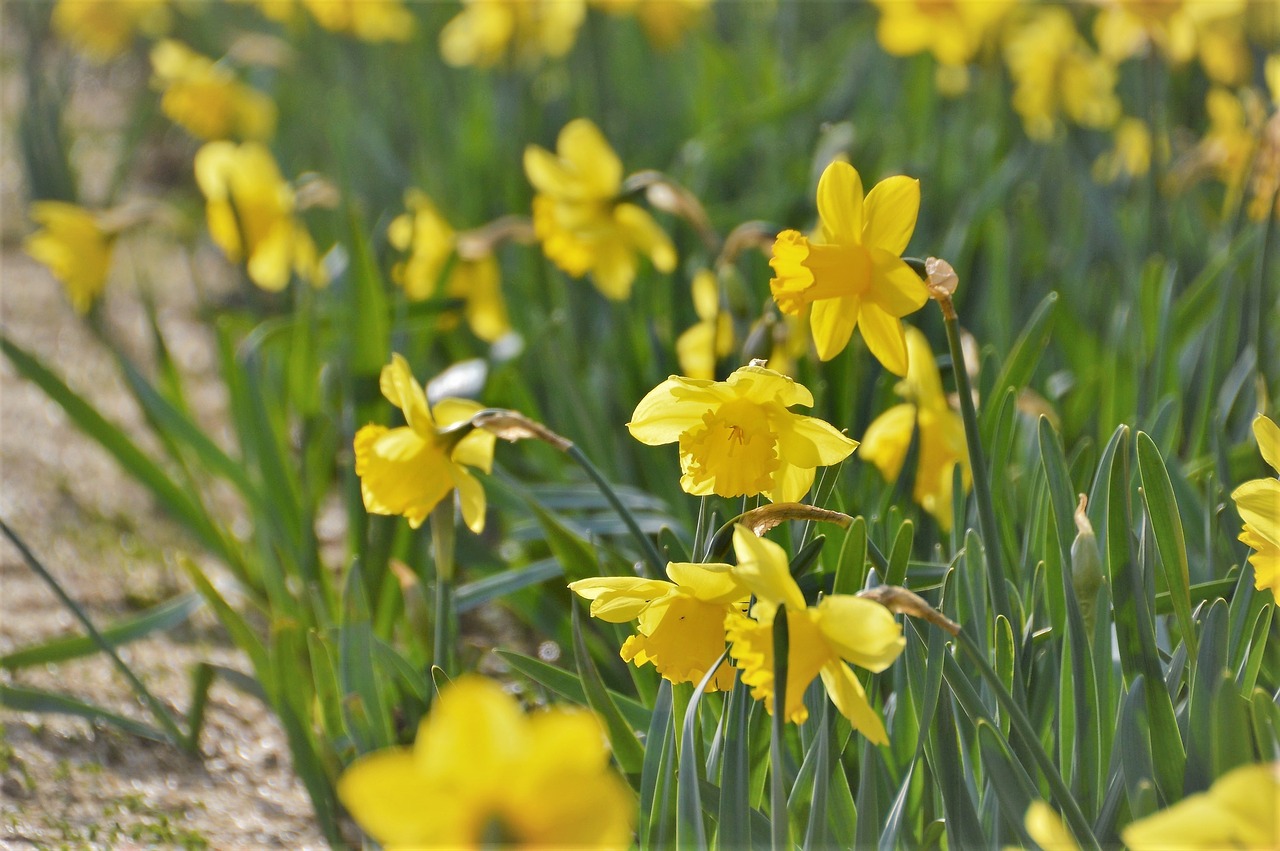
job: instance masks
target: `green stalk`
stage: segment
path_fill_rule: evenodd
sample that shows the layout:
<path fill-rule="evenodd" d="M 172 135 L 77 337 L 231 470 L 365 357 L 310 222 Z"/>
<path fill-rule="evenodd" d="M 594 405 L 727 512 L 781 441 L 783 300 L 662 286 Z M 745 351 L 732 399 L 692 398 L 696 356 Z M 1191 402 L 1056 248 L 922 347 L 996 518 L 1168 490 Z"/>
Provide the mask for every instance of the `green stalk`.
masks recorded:
<path fill-rule="evenodd" d="M 640 545 L 645 559 L 649 566 L 648 573 L 650 577 L 664 576 L 665 562 L 652 539 L 643 532 L 631 511 L 627 508 L 601 473 L 576 444 L 570 443 L 564 450 L 567 455 L 579 464 L 596 485 L 623 521 L 634 538 Z"/>
<path fill-rule="evenodd" d="M 771 769 L 770 789 L 771 805 L 771 851 L 789 851 L 792 847 L 790 836 L 783 748 L 786 721 L 785 716 L 789 646 L 785 605 L 778 605 L 773 624 L 774 687 L 771 742 L 770 747 Z"/>
<path fill-rule="evenodd" d="M 449 497 L 434 508 L 430 515 L 433 554 L 435 566 L 435 598 L 432 653 L 433 665 L 442 669 L 450 676 L 456 673 L 454 662 L 453 595 L 455 581 L 455 550 L 456 532 L 453 499 Z"/>

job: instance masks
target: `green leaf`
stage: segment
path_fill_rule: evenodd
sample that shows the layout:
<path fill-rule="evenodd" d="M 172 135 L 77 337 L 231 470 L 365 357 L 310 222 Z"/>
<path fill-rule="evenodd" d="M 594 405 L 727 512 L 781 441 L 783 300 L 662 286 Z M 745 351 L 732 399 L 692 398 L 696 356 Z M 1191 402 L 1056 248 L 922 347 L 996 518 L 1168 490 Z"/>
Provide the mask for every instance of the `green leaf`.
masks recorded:
<path fill-rule="evenodd" d="M 167 734 L 151 726 L 120 715 L 93 704 L 65 695 L 34 688 L 0 683 L 0 706 L 20 712 L 63 714 L 76 716 L 90 721 L 107 723 L 127 733 L 162 743 L 174 743 Z"/>
<path fill-rule="evenodd" d="M 672 718 L 673 693 L 670 681 L 663 679 L 658 690 L 651 720 L 647 730 L 645 751 L 642 765 L 639 794 L 639 843 L 642 848 L 667 847 L 673 826 L 674 809 L 671 805 L 676 790 L 675 739 Z"/>
<path fill-rule="evenodd" d="M 679 749 L 677 773 L 677 842 L 680 847 L 707 848 L 707 840 L 700 786 L 703 780 L 699 768 L 703 763 L 698 751 L 698 711 L 707 688 L 713 680 L 720 666 L 727 663 L 729 653 L 727 648 L 714 665 L 710 667 L 694 690 L 685 711 Z"/>
<path fill-rule="evenodd" d="M 1193 657 L 1196 653 L 1197 643 L 1190 605 L 1189 591 L 1190 581 L 1184 532 L 1167 469 L 1157 447 L 1146 433 L 1139 431 L 1136 440 L 1138 464 L 1143 484 L 1143 496 L 1149 515 L 1167 590 L 1171 593 L 1173 608 L 1183 637 Z"/>
<path fill-rule="evenodd" d="M 1052 328 L 1058 294 L 1050 291 L 1035 309 L 1004 363 L 993 385 L 997 394 L 1003 394 L 1007 388 L 1021 389 L 1027 385 L 1048 342 Z M 987 420 L 996 412 L 995 405 L 987 408 Z M 984 422 L 984 434 L 990 434 L 990 422 Z"/>
<path fill-rule="evenodd" d="M 856 594 L 865 585 L 868 542 L 866 519 L 857 515 L 847 531 L 836 566 L 833 590 L 833 594 Z"/>
<path fill-rule="evenodd" d="M 606 727 L 615 756 L 624 773 L 640 774 L 644 759 L 644 749 L 636 735 L 635 730 L 620 711 L 607 690 L 587 649 L 583 636 L 578 606 L 571 607 L 575 655 L 579 677 L 588 705 L 600 716 Z"/>

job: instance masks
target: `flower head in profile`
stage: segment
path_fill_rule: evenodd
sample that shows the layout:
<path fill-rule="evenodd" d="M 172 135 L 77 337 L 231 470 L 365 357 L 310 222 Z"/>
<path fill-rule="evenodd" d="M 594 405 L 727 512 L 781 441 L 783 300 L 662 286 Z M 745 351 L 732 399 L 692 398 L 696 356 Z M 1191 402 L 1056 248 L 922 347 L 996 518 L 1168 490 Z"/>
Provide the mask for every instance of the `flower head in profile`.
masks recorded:
<path fill-rule="evenodd" d="M 344 33 L 368 42 L 406 42 L 412 37 L 415 27 L 415 19 L 402 0 L 302 0 L 303 4 L 321 27 L 334 32 Z"/>
<path fill-rule="evenodd" d="M 732 320 L 729 314 L 721 309 L 719 285 L 715 273 L 707 269 L 702 269 L 695 274 L 691 287 L 694 305 L 699 321 L 680 335 L 676 342 L 677 358 L 683 373 L 690 378 L 707 379 L 714 378 L 717 360 L 726 356 L 733 350 L 734 338 Z"/>
<path fill-rule="evenodd" d="M 238 145 L 228 141 L 214 141 L 203 146 L 195 156 L 195 179 L 205 197 L 208 225 L 211 237 L 233 262 L 245 261 L 250 279 L 261 288 L 272 291 L 283 290 L 295 271 L 300 278 L 318 286 L 327 282 L 311 236 L 296 216 L 294 190 L 283 178 L 271 153 L 260 143 L 248 142 Z"/>
<path fill-rule="evenodd" d="M 170 22 L 169 0 L 58 0 L 51 17 L 54 30 L 77 50 L 96 62 L 104 62 L 124 53 L 129 49 L 138 33 L 156 37 L 168 29 Z"/>
<path fill-rule="evenodd" d="M 1121 831 L 1122 840 L 1131 851 L 1157 851 L 1161 849 L 1268 849 L 1280 848 L 1280 762 L 1240 766 L 1219 777 L 1206 792 L 1191 795 L 1170 807 L 1132 823 Z"/>
<path fill-rule="evenodd" d="M 492 254 L 477 257 L 455 257 L 457 246 L 456 233 L 424 192 L 410 188 L 404 197 L 407 211 L 393 220 L 388 228 L 388 240 L 396 249 L 409 252 L 409 257 L 392 267 L 392 278 L 411 300 L 424 300 L 433 296 L 443 273 L 448 268 L 448 276 L 444 283 L 444 295 L 465 300 L 465 314 L 468 324 L 477 337 L 487 342 L 494 342 L 508 332 L 511 326 L 501 288 L 499 264 Z"/>
<path fill-rule="evenodd" d="M 389 850 L 431 847 L 476 848 L 493 846 L 626 848 L 631 842 L 635 805 L 625 784 L 610 767 L 604 728 L 592 713 L 586 710 L 557 708 L 525 715 L 516 700 L 495 683 L 475 675 L 464 676 L 444 688 L 428 716 L 421 722 L 414 745 L 376 751 L 359 758 L 338 778 L 338 797 L 364 831 Z"/>
<path fill-rule="evenodd" d="M 638 265 L 637 255 L 646 255 L 660 272 L 671 272 L 677 263 L 673 243 L 648 212 L 639 206 L 619 200 L 623 176 L 622 163 L 593 123 L 585 119 L 574 119 L 559 132 L 556 154 L 533 144 L 524 150 L 524 169 L 537 194 L 533 201 L 534 230 L 548 258 L 571 276 L 590 274 L 597 288 L 608 298 L 622 301 L 629 296 Z"/>
<path fill-rule="evenodd" d="M 161 109 L 172 120 L 199 138 L 207 140 L 237 138 L 262 140 L 270 137 L 275 129 L 276 111 L 274 103 L 268 96 L 239 81 L 227 66 L 196 53 L 178 41 L 167 39 L 155 45 L 151 52 L 155 85 L 162 90 Z"/>
<path fill-rule="evenodd" d="M 27 254 L 47 267 L 55 278 L 62 283 L 74 309 L 84 315 L 104 290 L 111 261 L 115 235 L 103 228 L 98 216 L 82 207 L 61 201 L 38 201 L 31 204 L 29 217 L 41 228 L 27 238 L 24 247 Z"/>
<path fill-rule="evenodd" d="M 918 276 L 900 257 L 914 231 L 920 203 L 919 181 L 903 176 L 890 177 L 877 184 L 863 199 L 863 184 L 857 171 L 846 162 L 833 162 L 824 170 L 818 185 L 817 204 L 822 226 L 822 241 L 811 240 L 793 229 L 778 234 L 770 263 L 775 273 L 770 285 L 780 311 L 795 315 L 811 304 L 810 325 L 819 358 L 829 360 L 845 349 L 855 328 L 859 327 L 870 351 L 890 372 L 905 376 L 908 356 L 901 317 L 922 308 L 929 296 Z"/>
<path fill-rule="evenodd" d="M 736 579 L 727 564 L 669 563 L 666 570 L 671 582 L 631 577 L 604 577 L 581 580 L 569 584 L 569 588 L 591 603 L 591 616 L 621 624 L 638 618 L 637 633 L 629 637 L 620 649 L 622 658 L 639 666 L 652 662 L 660 675 L 674 683 L 699 682 L 723 654 L 725 647 L 724 621 L 727 614 L 744 611 L 749 593 Z M 735 678 L 732 667 L 726 664 L 720 667 L 710 682 L 709 690 L 726 690 L 732 687 Z"/>
<path fill-rule="evenodd" d="M 820 675 L 832 702 L 856 729 L 877 745 L 889 743 L 883 721 L 871 706 L 863 688 L 847 662 L 880 673 L 896 659 L 905 646 L 901 628 L 888 608 L 880 603 L 850 595 L 825 595 L 816 606 L 809 607 L 790 572 L 785 550 L 740 525 L 734 530 L 734 547 L 739 562 L 731 572 L 757 598 L 750 615 L 730 614 L 724 623 L 735 663 L 742 671 L 743 682 L 752 687 L 752 697 L 765 701 L 768 712 L 773 715 L 774 678 L 773 629 L 777 610 L 785 605 L 789 648 L 784 712 L 787 721 L 803 723 L 809 715 L 802 698 L 810 682 Z"/>
<path fill-rule="evenodd" d="M 463 0 L 463 10 L 445 25 L 439 37 L 441 54 L 446 64 L 456 67 L 493 67 L 509 57 L 519 63 L 532 64 L 544 58 L 558 58 L 567 54 L 575 42 L 577 33 L 586 16 L 586 0 Z"/>
<path fill-rule="evenodd" d="M 913 498 L 933 516 L 945 532 L 951 528 L 953 476 L 956 465 L 960 465 L 966 492 L 972 481 L 962 418 L 948 404 L 933 353 L 923 332 L 909 327 L 907 333 L 910 361 L 907 377 L 898 384 L 897 392 L 909 400 L 889 409 L 872 422 L 863 436 L 859 457 L 876 466 L 887 481 L 894 482 L 900 474 L 915 432 L 919 430 L 917 470 L 914 477 Z"/>
<path fill-rule="evenodd" d="M 1280 602 L 1280 478 L 1266 478 L 1247 481 L 1234 490 L 1231 496 L 1244 523 L 1239 539 L 1255 551 L 1248 559 L 1255 570 L 1255 585 L 1260 590 L 1269 588 L 1276 600 Z M 1253 429 L 1263 459 L 1280 475 L 1280 429 L 1270 418 L 1260 415 L 1254 419 Z"/>
<path fill-rule="evenodd" d="M 847 458 L 859 445 L 824 421 L 790 412 L 791 405 L 813 406 L 812 393 L 791 378 L 760 366 L 753 365 L 740 368 L 722 382 L 672 376 L 649 392 L 637 406 L 627 426 L 633 437 L 649 446 L 679 442 L 682 489 L 697 496 L 713 494 L 726 497 L 763 495 L 775 502 L 797 502 L 811 487 L 817 466 L 830 466 Z"/>
<path fill-rule="evenodd" d="M 359 429 L 354 440 L 356 474 L 360 477 L 364 505 L 371 514 L 404 515 L 415 529 L 445 497 L 457 490 L 464 523 L 476 534 L 484 529 L 486 500 L 483 487 L 467 468 L 472 466 L 486 473 L 491 471 L 496 437 L 489 431 L 474 428 L 459 435 L 440 432 L 450 426 L 468 420 L 483 407 L 472 401 L 446 397 L 431 407 L 403 356 L 396 354 L 380 374 L 380 387 L 384 396 L 405 415 L 406 426 L 393 428 L 370 424 Z"/>

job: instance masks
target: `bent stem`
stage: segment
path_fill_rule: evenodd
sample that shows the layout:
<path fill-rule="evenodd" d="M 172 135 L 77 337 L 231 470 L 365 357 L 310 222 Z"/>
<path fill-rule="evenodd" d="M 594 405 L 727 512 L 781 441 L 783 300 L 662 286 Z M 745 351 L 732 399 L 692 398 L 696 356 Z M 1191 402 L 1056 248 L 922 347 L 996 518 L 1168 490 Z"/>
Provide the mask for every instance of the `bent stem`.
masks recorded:
<path fill-rule="evenodd" d="M 648 573 L 650 577 L 664 576 L 665 562 L 652 539 L 644 533 L 632 512 L 628 509 L 608 482 L 601 473 L 576 444 L 569 444 L 564 453 L 578 463 L 597 486 L 627 527 L 631 534 L 640 545 L 645 559 L 649 566 Z"/>

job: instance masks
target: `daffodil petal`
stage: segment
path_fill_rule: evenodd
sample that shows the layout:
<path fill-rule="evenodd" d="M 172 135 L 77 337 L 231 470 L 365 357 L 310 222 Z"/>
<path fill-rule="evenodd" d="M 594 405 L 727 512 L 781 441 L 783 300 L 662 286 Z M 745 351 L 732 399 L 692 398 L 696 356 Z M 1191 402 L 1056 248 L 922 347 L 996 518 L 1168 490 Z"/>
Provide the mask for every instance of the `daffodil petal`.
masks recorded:
<path fill-rule="evenodd" d="M 779 453 L 787 462 L 804 467 L 830 466 L 846 459 L 858 447 L 858 442 L 848 437 L 823 420 L 812 417 L 792 415 L 778 425 Z"/>
<path fill-rule="evenodd" d="M 486 515 L 486 498 L 483 485 L 460 465 L 450 464 L 454 484 L 457 489 L 461 511 L 465 525 L 472 533 L 479 534 L 484 530 Z"/>
<path fill-rule="evenodd" d="M 1257 479 L 1243 483 L 1231 494 L 1241 518 L 1260 534 L 1272 541 L 1280 542 L 1280 479 Z"/>
<path fill-rule="evenodd" d="M 903 651 L 905 644 L 901 628 L 890 611 L 883 604 L 850 595 L 837 594 L 824 597 L 816 608 L 818 626 L 826 640 L 845 660 L 877 673 L 887 668 Z"/>
<path fill-rule="evenodd" d="M 859 319 L 862 335 L 870 351 L 888 371 L 904 377 L 908 370 L 908 354 L 903 326 L 899 319 L 887 313 L 877 305 L 864 301 L 859 315 Z"/>
<path fill-rule="evenodd" d="M 1253 422 L 1253 429 L 1262 458 L 1280 475 L 1280 426 L 1266 416 L 1258 415 Z M 1276 67 L 1280 67 L 1279 60 Z"/>
<path fill-rule="evenodd" d="M 877 284 L 868 291 L 865 297 L 876 304 L 891 316 L 902 317 L 918 310 L 928 301 L 928 291 L 916 272 L 896 255 L 881 249 L 872 248 L 868 252 L 872 266 L 872 276 Z"/>
<path fill-rule="evenodd" d="M 820 178 L 817 190 L 817 205 L 827 242 L 862 242 L 863 220 L 863 185 L 859 174 L 855 168 L 847 162 L 834 161 L 825 168 Z"/>
<path fill-rule="evenodd" d="M 785 408 L 797 405 L 810 407 L 815 403 L 810 391 L 790 377 L 764 367 L 751 365 L 739 368 L 727 379 L 727 385 L 744 399 L 755 404 L 764 405 L 773 403 Z"/>
<path fill-rule="evenodd" d="M 635 619 L 655 601 L 674 591 L 675 587 L 669 582 L 631 577 L 597 577 L 569 583 L 568 588 L 591 603 L 590 615 L 612 623 L 624 623 Z"/>
<path fill-rule="evenodd" d="M 566 124 L 557 137 L 557 153 L 562 160 L 572 165 L 576 172 L 576 177 L 591 187 L 598 197 L 604 198 L 616 194 L 621 184 L 623 171 L 621 162 L 595 124 L 586 119 L 576 119 Z"/>
<path fill-rule="evenodd" d="M 627 241 L 633 249 L 649 257 L 655 268 L 660 272 L 669 273 L 675 269 L 677 257 L 673 243 L 667 234 L 647 211 L 636 205 L 622 202 L 614 208 L 614 217 L 620 228 L 626 235 Z"/>
<path fill-rule="evenodd" d="M 411 748 L 396 748 L 378 751 L 359 758 L 344 771 L 336 787 L 339 799 L 364 830 L 385 846 L 409 846 L 428 844 L 433 836 L 433 814 L 422 806 L 422 802 L 436 792 L 419 770 Z"/>
<path fill-rule="evenodd" d="M 836 299 L 826 299 L 813 302 L 810 319 L 811 329 L 816 350 L 820 359 L 824 361 L 830 360 L 840 353 L 847 345 L 860 318 L 862 300 L 855 296 L 848 296 Z"/>
<path fill-rule="evenodd" d="M 533 187 L 543 194 L 569 197 L 576 193 L 575 184 L 555 154 L 537 145 L 528 145 L 524 151 L 523 162 L 526 175 Z"/>
<path fill-rule="evenodd" d="M 799 502 L 810 489 L 816 476 L 816 470 L 812 467 L 804 467 L 789 463 L 784 459 L 774 474 L 775 486 L 764 493 L 771 502 Z"/>
<path fill-rule="evenodd" d="M 734 569 L 734 574 L 738 581 L 759 598 L 767 600 L 775 604 L 785 604 L 790 611 L 802 611 L 807 608 L 804 598 L 790 571 L 786 551 L 776 543 L 757 536 L 744 526 L 739 525 L 734 528 L 733 541 L 738 563 Z"/>
<path fill-rule="evenodd" d="M 899 404 L 887 410 L 873 421 L 864 434 L 859 449 L 860 458 L 874 465 L 888 482 L 896 481 L 907 456 L 916 422 L 916 407 L 910 404 Z"/>
<path fill-rule="evenodd" d="M 862 685 L 848 666 L 836 659 L 824 664 L 820 673 L 828 694 L 842 715 L 849 720 L 852 726 L 875 745 L 888 745 L 888 738 L 882 719 L 871 706 Z"/>
<path fill-rule="evenodd" d="M 638 404 L 626 426 L 634 438 L 648 445 L 659 445 L 678 441 L 683 432 L 702 421 L 703 416 L 720 398 L 712 386 L 712 381 L 671 376 L 644 396 Z"/>
<path fill-rule="evenodd" d="M 918 180 L 904 176 L 893 176 L 881 181 L 867 194 L 864 211 L 865 220 L 861 242 L 869 248 L 879 248 L 898 256 L 906 249 L 916 225 L 920 203 L 920 186 Z"/>
<path fill-rule="evenodd" d="M 612 239 L 601 242 L 594 247 L 594 260 L 591 270 L 593 280 L 600 292 L 608 298 L 615 301 L 624 301 L 630 296 L 638 265 L 635 254 L 619 240 Z"/>
<path fill-rule="evenodd" d="M 382 394 L 394 406 L 402 411 L 409 426 L 419 432 L 434 433 L 434 422 L 427 404 L 425 393 L 414 377 L 406 359 L 398 354 L 393 354 L 391 362 L 381 370 L 379 383 Z"/>
<path fill-rule="evenodd" d="M 734 575 L 730 565 L 718 563 L 686 563 L 672 562 L 667 565 L 666 571 L 669 578 L 685 592 L 702 602 L 717 604 L 728 604 L 745 599 L 750 595 Z"/>

